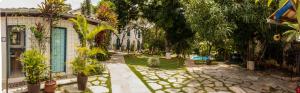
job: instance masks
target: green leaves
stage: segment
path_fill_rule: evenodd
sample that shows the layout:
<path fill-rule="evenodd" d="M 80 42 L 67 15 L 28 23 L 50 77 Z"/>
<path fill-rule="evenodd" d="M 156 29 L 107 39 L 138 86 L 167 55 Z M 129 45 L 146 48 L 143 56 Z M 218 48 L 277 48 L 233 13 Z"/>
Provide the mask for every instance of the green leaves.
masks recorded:
<path fill-rule="evenodd" d="M 62 13 L 66 12 L 70 7 L 65 4 L 64 1 L 66 0 L 46 0 L 39 5 L 38 6 L 42 14 L 44 14 L 44 16 L 52 17 L 57 16 L 58 16 Z"/>
<path fill-rule="evenodd" d="M 34 50 L 26 50 L 21 56 L 20 60 L 24 65 L 23 70 L 26 74 L 26 79 L 29 84 L 36 84 L 40 82 L 44 79 L 45 73 L 45 71 L 47 67 L 45 63 L 46 58 L 43 54 L 38 51 L 33 49 Z"/>
<path fill-rule="evenodd" d="M 228 22 L 227 22 L 226 18 L 223 13 L 223 12 L 219 6 L 218 4 L 211 0 L 189 0 L 186 2 L 192 2 L 190 3 L 186 3 L 185 10 L 185 16 L 187 20 L 188 23 L 191 24 L 192 30 L 195 32 L 201 37 L 201 41 L 207 41 L 215 44 L 215 42 L 224 40 L 229 37 L 232 30 L 234 26 Z"/>
<path fill-rule="evenodd" d="M 101 48 L 92 48 L 90 49 L 86 47 L 78 47 L 77 50 L 77 55 L 73 61 L 71 62 L 72 66 L 73 69 L 76 74 L 80 74 L 89 75 L 91 71 L 92 71 L 96 70 L 93 68 L 95 68 L 98 61 L 94 58 L 96 54 L 101 54 L 106 55 L 106 52 Z"/>
<path fill-rule="evenodd" d="M 105 25 L 100 25 L 96 26 L 93 30 L 89 30 L 89 25 L 85 17 L 81 15 L 77 15 L 76 18 L 72 18 L 68 20 L 71 21 L 73 23 L 73 27 L 77 33 L 81 42 L 80 42 L 82 47 L 88 46 L 87 45 L 89 41 L 89 45 L 94 45 L 91 43 L 95 38 L 95 36 L 99 33 L 103 31 L 111 31 L 116 32 L 116 30 L 112 26 L 104 24 Z"/>
<path fill-rule="evenodd" d="M 300 24 L 300 4 L 299 6 L 300 3 L 298 3 L 298 6 L 296 10 L 296 15 L 298 23 L 299 26 Z M 297 30 L 299 31 L 299 27 Z"/>
<path fill-rule="evenodd" d="M 95 68 L 96 67 L 95 63 L 97 63 L 96 56 L 97 54 L 101 54 L 106 55 L 106 50 L 101 47 L 95 47 L 94 44 L 95 36 L 99 33 L 105 31 L 111 31 L 116 32 L 116 30 L 111 26 L 106 24 L 102 24 L 97 26 L 91 30 L 89 30 L 89 25 L 85 17 L 81 15 L 77 15 L 76 19 L 74 18 L 69 19 L 73 24 L 73 26 L 77 33 L 79 37 L 81 44 L 82 45 L 78 48 L 77 49 L 77 55 L 73 61 L 71 62 L 72 66 L 73 69 L 76 74 L 80 74 L 89 75 L 91 71 L 95 71 L 94 67 Z"/>
<path fill-rule="evenodd" d="M 285 3 L 289 1 L 290 0 L 279 0 L 279 6 L 280 8 L 284 6 Z"/>
<path fill-rule="evenodd" d="M 292 41 L 297 39 L 300 35 L 300 33 L 296 30 L 289 30 L 283 33 L 284 38 L 285 36 L 285 41 L 288 42 L 292 42 Z"/>
<path fill-rule="evenodd" d="M 90 41 L 95 39 L 95 36 L 99 33 L 105 31 L 113 31 L 111 32 L 116 33 L 118 32 L 114 29 L 115 28 L 109 25 L 104 24 L 106 25 L 101 25 L 94 28 L 91 32 L 87 33 L 86 37 L 88 41 L 89 40 Z"/>
<path fill-rule="evenodd" d="M 267 4 L 269 7 L 274 0 L 268 0 L 267 3 Z M 255 3 L 257 3 L 261 0 L 255 0 Z M 264 1 L 266 0 L 262 0 Z M 279 0 L 281 1 L 283 0 Z"/>
<path fill-rule="evenodd" d="M 289 27 L 293 28 L 293 30 L 287 30 L 287 31 L 283 33 L 284 38 L 286 42 L 291 42 L 297 39 L 300 35 L 299 28 L 299 24 L 295 23 L 288 22 L 284 22 L 283 24 Z"/>
<path fill-rule="evenodd" d="M 296 30 L 299 30 L 299 25 L 297 23 L 287 22 L 283 22 L 285 23 L 281 23 Z"/>

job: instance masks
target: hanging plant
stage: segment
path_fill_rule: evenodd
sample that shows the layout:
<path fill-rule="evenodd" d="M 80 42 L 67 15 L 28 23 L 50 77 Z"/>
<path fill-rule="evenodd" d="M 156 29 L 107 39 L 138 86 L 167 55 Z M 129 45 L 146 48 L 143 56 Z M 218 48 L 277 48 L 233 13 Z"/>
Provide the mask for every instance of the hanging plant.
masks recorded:
<path fill-rule="evenodd" d="M 21 25 L 15 25 L 17 26 L 13 26 L 11 30 L 13 32 L 18 32 L 25 31 L 25 26 Z"/>

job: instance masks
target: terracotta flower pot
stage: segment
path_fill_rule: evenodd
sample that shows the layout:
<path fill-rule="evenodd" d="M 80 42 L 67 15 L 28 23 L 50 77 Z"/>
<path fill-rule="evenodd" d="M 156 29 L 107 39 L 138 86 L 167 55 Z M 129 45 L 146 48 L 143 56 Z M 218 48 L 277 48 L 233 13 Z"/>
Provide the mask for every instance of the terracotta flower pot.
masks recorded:
<path fill-rule="evenodd" d="M 54 93 L 56 88 L 56 81 L 54 80 L 50 80 L 45 82 L 45 86 L 44 91 L 47 93 Z"/>
<path fill-rule="evenodd" d="M 40 83 L 36 83 L 38 84 L 27 84 L 28 92 L 29 93 L 40 93 Z"/>
<path fill-rule="evenodd" d="M 77 82 L 79 91 L 80 90 L 85 90 L 86 88 L 88 77 L 88 76 L 82 74 L 78 74 L 77 77 Z"/>

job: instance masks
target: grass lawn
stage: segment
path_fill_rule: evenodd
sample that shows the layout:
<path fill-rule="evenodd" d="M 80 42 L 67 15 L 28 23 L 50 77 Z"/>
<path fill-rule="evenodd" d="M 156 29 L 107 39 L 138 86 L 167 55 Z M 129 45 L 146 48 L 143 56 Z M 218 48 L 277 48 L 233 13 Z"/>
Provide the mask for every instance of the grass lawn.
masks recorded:
<path fill-rule="evenodd" d="M 142 74 L 138 71 L 136 69 L 134 66 L 138 65 L 141 66 L 147 66 L 148 62 L 147 64 L 148 57 L 149 57 L 151 56 L 137 55 L 125 55 L 124 58 L 126 63 L 129 67 L 141 80 L 152 93 L 156 92 L 151 88 L 151 87 L 144 79 Z M 184 66 L 179 66 L 179 60 L 178 58 L 174 58 L 170 59 L 160 58 L 160 66 L 157 68 L 162 69 L 172 70 L 179 69 L 184 69 Z"/>
<path fill-rule="evenodd" d="M 136 65 L 147 66 L 148 63 L 147 62 L 148 58 L 146 58 L 150 56 L 134 55 L 127 55 L 125 56 L 124 56 L 126 64 L 131 65 Z M 164 69 L 181 69 L 184 67 L 179 65 L 179 60 L 178 58 L 174 58 L 170 59 L 160 58 L 160 66 L 157 68 Z"/>

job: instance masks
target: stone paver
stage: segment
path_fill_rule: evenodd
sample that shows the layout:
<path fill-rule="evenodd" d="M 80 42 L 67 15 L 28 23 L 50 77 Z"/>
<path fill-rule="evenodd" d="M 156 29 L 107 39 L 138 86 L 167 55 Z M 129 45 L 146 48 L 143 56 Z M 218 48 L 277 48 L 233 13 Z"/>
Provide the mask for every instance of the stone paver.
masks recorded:
<path fill-rule="evenodd" d="M 187 67 L 188 72 L 182 69 L 172 70 L 167 70 L 155 68 L 152 68 L 144 66 L 133 66 L 138 71 L 145 77 L 141 78 L 146 81 L 149 86 L 156 92 L 163 92 L 176 93 L 180 92 L 187 93 L 201 93 L 205 92 L 210 93 L 263 93 L 261 92 L 268 93 L 294 93 L 293 88 L 288 88 L 289 81 L 285 81 L 278 79 L 269 77 L 262 75 L 258 75 L 253 72 L 244 69 L 237 66 L 232 66 L 224 64 L 221 64 L 213 66 L 207 65 L 195 67 Z"/>
<path fill-rule="evenodd" d="M 293 93 L 296 86 L 295 86 L 294 82 L 284 80 L 272 77 L 268 74 L 264 75 L 253 71 L 249 71 L 245 69 L 235 65 L 219 64 L 220 65 L 210 66 L 207 65 L 195 67 L 188 67 L 187 69 L 191 74 L 195 74 L 193 76 L 199 75 L 198 79 L 196 80 L 204 80 L 200 83 L 204 85 L 206 89 L 207 87 L 206 91 L 213 89 L 219 91 L 229 91 L 237 93 Z"/>
<path fill-rule="evenodd" d="M 142 82 L 129 68 L 126 64 L 122 63 L 124 60 L 123 56 L 119 55 L 114 55 L 116 56 L 112 56 L 113 59 L 117 61 L 122 61 L 120 62 L 108 63 L 107 66 L 110 72 L 111 80 L 112 89 L 112 93 L 150 93 L 150 91 Z"/>
<path fill-rule="evenodd" d="M 201 84 L 194 78 L 193 79 L 191 75 L 184 70 L 182 69 L 175 70 L 171 70 L 155 69 L 143 66 L 134 66 L 134 68 L 138 71 L 145 77 L 141 78 L 147 82 L 147 83 L 155 92 L 160 93 L 165 93 L 163 92 L 172 93 L 193 93 L 197 92 L 202 91 L 202 88 L 199 89 L 199 88 Z"/>
<path fill-rule="evenodd" d="M 89 76 L 87 84 L 87 89 L 91 91 L 89 92 L 96 93 L 108 93 L 110 92 L 109 87 L 107 83 L 110 78 L 109 79 L 109 74 L 108 70 L 105 70 L 101 75 L 97 75 Z M 55 93 L 59 93 L 61 91 L 64 91 L 68 93 L 82 93 L 82 91 L 78 90 L 76 82 L 75 84 L 65 85 L 62 86 L 57 89 Z M 61 92 L 63 93 L 65 92 Z"/>

